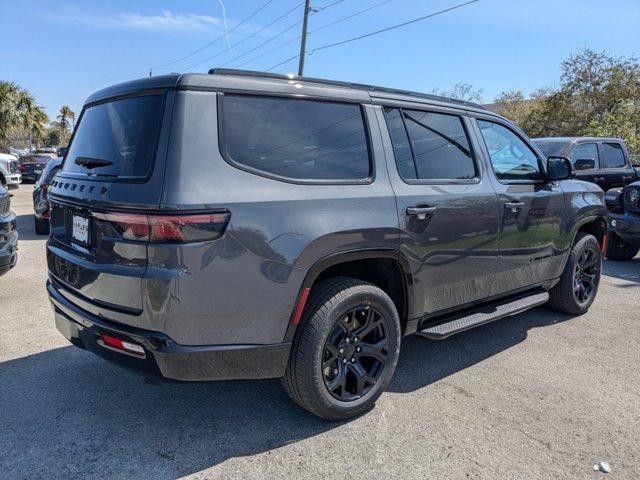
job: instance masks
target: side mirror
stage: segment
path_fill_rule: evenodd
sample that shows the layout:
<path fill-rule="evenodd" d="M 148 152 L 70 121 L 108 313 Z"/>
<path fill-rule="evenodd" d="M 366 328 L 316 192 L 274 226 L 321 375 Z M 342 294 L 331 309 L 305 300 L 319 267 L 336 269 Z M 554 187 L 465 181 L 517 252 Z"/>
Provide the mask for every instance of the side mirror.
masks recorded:
<path fill-rule="evenodd" d="M 584 158 L 580 159 L 577 159 L 574 164 L 575 171 L 576 170 L 585 170 L 594 169 L 595 167 L 595 159 L 591 158 Z"/>
<path fill-rule="evenodd" d="M 548 180 L 553 181 L 564 180 L 572 178 L 575 176 L 574 166 L 568 158 L 564 157 L 550 156 L 552 157 L 548 157 Z"/>

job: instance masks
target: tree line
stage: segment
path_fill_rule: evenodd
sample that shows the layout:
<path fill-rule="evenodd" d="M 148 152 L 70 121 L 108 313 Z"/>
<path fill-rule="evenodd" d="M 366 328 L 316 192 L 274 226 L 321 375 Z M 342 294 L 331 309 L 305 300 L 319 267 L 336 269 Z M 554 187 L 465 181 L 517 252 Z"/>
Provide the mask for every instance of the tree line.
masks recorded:
<path fill-rule="evenodd" d="M 42 106 L 38 104 L 31 93 L 14 82 L 0 81 L 0 151 L 7 151 L 10 146 L 15 146 L 19 143 L 25 144 L 29 142 L 35 145 L 66 145 L 75 123 L 76 113 L 67 105 L 61 107 L 55 121 L 51 121 Z"/>

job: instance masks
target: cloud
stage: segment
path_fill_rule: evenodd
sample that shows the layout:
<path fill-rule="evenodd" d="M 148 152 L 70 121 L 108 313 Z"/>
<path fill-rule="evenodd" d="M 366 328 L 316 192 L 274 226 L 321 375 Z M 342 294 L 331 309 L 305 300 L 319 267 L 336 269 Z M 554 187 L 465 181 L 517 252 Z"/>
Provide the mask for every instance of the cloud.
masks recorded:
<path fill-rule="evenodd" d="M 55 16 L 56 20 L 62 21 L 66 23 L 79 23 L 99 28 L 121 28 L 147 30 L 177 30 L 200 31 L 224 25 L 222 19 L 208 15 L 192 14 L 175 14 L 169 11 L 163 11 L 161 15 L 143 15 L 135 13 L 125 13 L 110 15 L 93 14 L 74 9 L 67 13 Z"/>

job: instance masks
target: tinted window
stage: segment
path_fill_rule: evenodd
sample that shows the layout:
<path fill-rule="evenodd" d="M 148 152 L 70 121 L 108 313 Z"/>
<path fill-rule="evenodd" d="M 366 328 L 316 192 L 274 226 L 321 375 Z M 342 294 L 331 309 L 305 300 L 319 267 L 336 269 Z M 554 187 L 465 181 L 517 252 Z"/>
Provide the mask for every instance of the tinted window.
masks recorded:
<path fill-rule="evenodd" d="M 537 156 L 518 135 L 509 129 L 499 124 L 478 119 L 478 124 L 490 156 L 492 166 L 497 178 L 501 180 L 538 180 L 542 177 Z"/>
<path fill-rule="evenodd" d="M 417 179 L 417 175 L 410 143 L 399 109 L 386 107 L 385 112 L 389 133 L 391 137 L 395 159 L 399 173 L 403 179 Z"/>
<path fill-rule="evenodd" d="M 626 163 L 621 145 L 616 143 L 602 143 L 603 151 L 604 163 L 606 168 L 618 168 L 625 167 Z"/>
<path fill-rule="evenodd" d="M 148 174 L 154 159 L 164 97 L 160 95 L 149 95 L 104 103 L 86 108 L 83 113 L 63 165 L 63 171 L 108 176 L 143 177 Z"/>
<path fill-rule="evenodd" d="M 386 114 L 399 172 L 406 179 L 443 180 L 471 179 L 476 177 L 476 170 L 468 139 L 460 117 L 452 115 L 411 110 L 388 109 Z M 408 155 L 413 157 L 414 165 L 411 169 Z M 405 132 L 400 115 L 404 117 Z"/>
<path fill-rule="evenodd" d="M 567 142 L 554 141 L 550 141 L 532 140 L 535 145 L 539 148 L 546 157 L 553 156 L 557 156 L 561 154 L 561 153 L 567 145 Z"/>
<path fill-rule="evenodd" d="M 222 143 L 227 155 L 232 161 L 255 170 L 293 179 L 324 180 L 361 180 L 370 177 L 370 161 L 364 122 L 361 109 L 358 105 L 291 99 L 250 96 L 225 95 L 223 99 Z"/>
<path fill-rule="evenodd" d="M 599 155 L 597 145 L 596 143 L 584 143 L 576 146 L 571 152 L 570 157 L 571 161 L 575 164 L 576 160 L 591 159 L 595 160 L 595 169 L 600 168 Z"/>

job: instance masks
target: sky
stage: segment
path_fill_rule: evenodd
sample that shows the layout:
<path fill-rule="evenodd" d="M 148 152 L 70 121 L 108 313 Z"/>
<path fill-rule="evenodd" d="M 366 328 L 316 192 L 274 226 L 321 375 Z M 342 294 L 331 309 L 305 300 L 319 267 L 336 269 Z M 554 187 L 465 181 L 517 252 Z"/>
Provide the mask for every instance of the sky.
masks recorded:
<path fill-rule="evenodd" d="M 457 5 L 465 0 L 313 0 L 310 19 L 304 75 L 421 91 L 446 90 L 463 81 L 483 91 L 483 102 L 490 102 L 502 91 L 520 89 L 526 92 L 558 84 L 561 60 L 585 47 L 617 55 L 640 56 L 640 0 L 482 0 L 404 27 L 334 47 L 317 50 L 321 47 L 421 17 Z M 0 80 L 12 80 L 30 91 L 53 119 L 64 104 L 79 112 L 90 93 L 109 85 L 148 75 L 152 66 L 154 75 L 179 71 L 202 72 L 217 66 L 258 70 L 268 69 L 298 54 L 303 8 L 301 0 L 222 0 L 229 34 L 227 40 L 221 0 L 0 0 Z M 280 73 L 297 72 L 296 58 L 271 70 Z M 241 21 L 263 6 L 251 19 L 238 26 Z M 370 7 L 374 9 L 344 19 Z M 173 63 L 199 49 L 195 54 Z"/>

